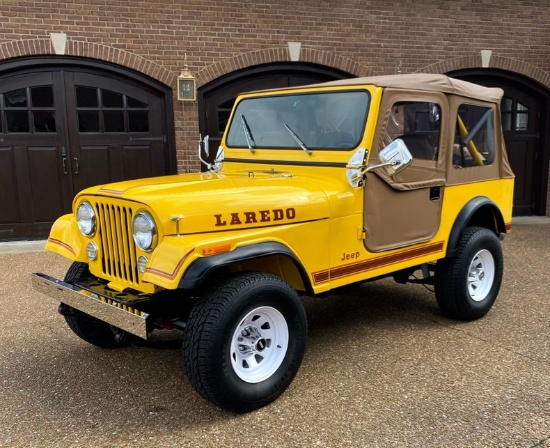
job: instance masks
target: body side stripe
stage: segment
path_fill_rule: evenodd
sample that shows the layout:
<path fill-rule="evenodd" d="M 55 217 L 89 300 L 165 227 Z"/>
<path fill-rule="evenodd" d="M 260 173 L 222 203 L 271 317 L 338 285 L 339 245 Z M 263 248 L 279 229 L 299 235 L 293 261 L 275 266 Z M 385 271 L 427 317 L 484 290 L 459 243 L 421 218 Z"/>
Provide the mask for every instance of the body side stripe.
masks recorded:
<path fill-rule="evenodd" d="M 193 248 L 187 253 L 183 256 L 176 266 L 172 273 L 169 273 L 158 269 L 152 268 L 146 268 L 145 272 L 150 274 L 155 275 L 166 278 L 170 280 L 174 280 L 178 272 L 185 261 L 188 257 L 195 249 Z"/>
<path fill-rule="evenodd" d="M 69 251 L 75 256 L 76 256 L 76 253 L 74 249 L 66 243 L 57 239 L 52 238 L 48 238 L 48 242 L 53 243 L 51 244 L 56 244 L 64 248 Z"/>
<path fill-rule="evenodd" d="M 389 265 L 401 262 L 423 256 L 441 251 L 445 245 L 442 241 L 427 245 L 390 254 L 350 264 L 334 267 L 334 268 L 313 273 L 314 284 L 317 284 L 329 281 L 331 279 L 336 279 L 353 275 Z"/>

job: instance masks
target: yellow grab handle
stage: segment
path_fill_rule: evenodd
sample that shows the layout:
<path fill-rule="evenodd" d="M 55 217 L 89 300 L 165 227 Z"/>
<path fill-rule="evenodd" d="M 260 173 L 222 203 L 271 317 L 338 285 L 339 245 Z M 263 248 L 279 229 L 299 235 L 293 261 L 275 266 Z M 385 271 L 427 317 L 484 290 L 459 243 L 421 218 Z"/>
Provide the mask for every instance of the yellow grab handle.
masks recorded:
<path fill-rule="evenodd" d="M 467 144 L 467 148 L 474 161 L 477 166 L 484 166 L 484 161 L 481 155 L 477 149 L 474 142 L 471 139 Z M 463 121 L 459 115 L 458 117 L 458 121 L 460 134 L 462 139 L 465 139 L 468 135 L 468 131 Z"/>

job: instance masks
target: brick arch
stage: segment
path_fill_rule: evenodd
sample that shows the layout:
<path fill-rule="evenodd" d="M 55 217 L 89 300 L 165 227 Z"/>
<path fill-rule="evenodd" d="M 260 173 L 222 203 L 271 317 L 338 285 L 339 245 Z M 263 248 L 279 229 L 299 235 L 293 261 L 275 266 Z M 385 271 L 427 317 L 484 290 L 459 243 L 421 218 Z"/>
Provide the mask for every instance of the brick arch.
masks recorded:
<path fill-rule="evenodd" d="M 277 47 L 240 54 L 233 57 L 219 61 L 204 68 L 196 74 L 198 88 L 222 76 L 234 71 L 258 65 L 276 62 L 291 62 L 288 47 Z M 302 47 L 299 62 L 302 63 L 312 63 L 337 69 L 359 77 L 364 76 L 368 76 L 372 69 L 356 62 L 349 58 L 337 54 L 308 47 Z"/>
<path fill-rule="evenodd" d="M 168 86 L 175 86 L 177 75 L 163 67 L 153 62 L 133 53 L 112 47 L 100 44 L 69 39 L 67 39 L 66 49 L 63 56 L 73 56 L 91 58 L 109 62 L 132 69 L 144 74 Z M 10 59 L 19 57 L 45 55 L 53 55 L 55 54 L 50 38 L 39 39 L 19 40 L 5 42 L 0 44 L 0 59 Z"/>
<path fill-rule="evenodd" d="M 491 56 L 489 68 L 494 69 L 499 69 L 516 73 L 521 74 L 549 88 L 550 88 L 550 73 L 544 71 L 526 62 L 495 55 Z M 481 58 L 480 54 L 470 55 L 448 60 L 440 61 L 425 67 L 417 71 L 425 73 L 445 73 L 457 70 L 472 68 L 482 68 Z"/>

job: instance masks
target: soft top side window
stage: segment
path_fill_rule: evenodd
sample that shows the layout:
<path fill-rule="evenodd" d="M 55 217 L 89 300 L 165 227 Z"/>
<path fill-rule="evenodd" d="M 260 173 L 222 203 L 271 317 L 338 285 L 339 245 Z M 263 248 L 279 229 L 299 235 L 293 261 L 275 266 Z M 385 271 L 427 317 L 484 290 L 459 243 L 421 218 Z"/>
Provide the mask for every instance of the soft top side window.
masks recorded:
<path fill-rule="evenodd" d="M 478 105 L 463 103 L 458 109 L 453 150 L 453 167 L 458 168 L 493 165 L 495 157 L 495 139 L 494 112 L 492 108 Z"/>
<path fill-rule="evenodd" d="M 438 104 L 430 102 L 397 102 L 392 107 L 384 138 L 384 144 L 387 145 L 397 138 L 402 139 L 415 159 L 432 160 L 437 160 L 439 146 L 441 125 L 441 109 Z"/>

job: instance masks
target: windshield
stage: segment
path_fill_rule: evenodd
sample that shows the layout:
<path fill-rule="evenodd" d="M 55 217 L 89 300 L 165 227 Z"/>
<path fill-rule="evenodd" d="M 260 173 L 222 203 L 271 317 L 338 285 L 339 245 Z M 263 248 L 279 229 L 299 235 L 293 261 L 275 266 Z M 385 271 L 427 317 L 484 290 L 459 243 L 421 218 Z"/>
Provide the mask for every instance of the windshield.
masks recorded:
<path fill-rule="evenodd" d="M 226 142 L 228 147 L 248 147 L 252 150 L 256 148 L 294 148 L 306 150 L 315 149 L 350 149 L 359 145 L 364 131 L 369 103 L 369 95 L 367 91 L 348 91 L 344 92 L 334 92 L 272 96 L 245 99 L 238 104 L 228 131 Z"/>

